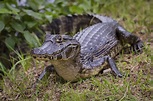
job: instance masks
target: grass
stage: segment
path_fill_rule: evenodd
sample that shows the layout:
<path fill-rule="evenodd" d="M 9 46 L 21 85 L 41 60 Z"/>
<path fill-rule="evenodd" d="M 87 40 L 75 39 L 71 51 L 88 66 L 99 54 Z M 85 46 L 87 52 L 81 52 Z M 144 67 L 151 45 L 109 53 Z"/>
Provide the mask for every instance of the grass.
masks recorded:
<path fill-rule="evenodd" d="M 130 54 L 122 54 L 118 56 L 116 61 L 117 65 L 124 75 L 124 78 L 116 78 L 109 73 L 105 74 L 100 74 L 84 80 L 81 80 L 75 83 L 66 82 L 64 81 L 54 73 L 50 75 L 49 79 L 45 79 L 40 83 L 36 89 L 29 89 L 30 85 L 36 81 L 36 79 L 42 70 L 48 64 L 42 61 L 38 62 L 38 61 L 33 62 L 33 60 L 29 54 L 27 57 L 22 57 L 22 53 L 19 62 L 23 65 L 14 64 L 14 68 L 10 71 L 5 73 L 6 75 L 1 82 L 0 87 L 4 89 L 0 94 L 0 98 L 2 101 L 9 100 L 16 100 L 20 101 L 23 100 L 32 101 L 36 100 L 40 101 L 45 100 L 43 101 L 48 101 L 48 99 L 51 101 L 110 101 L 153 101 L 153 52 L 152 54 L 153 46 L 153 13 L 153 9 L 150 8 L 153 3 L 151 0 L 134 0 L 136 1 L 128 0 L 125 1 L 121 0 L 111 0 L 101 7 L 98 7 L 98 4 L 95 4 L 95 8 L 91 8 L 93 12 L 110 16 L 119 21 L 119 23 L 125 27 L 129 31 L 141 37 L 145 44 L 145 48 L 143 53 L 138 55 Z M 13 69 L 17 66 L 21 68 L 18 70 Z"/>

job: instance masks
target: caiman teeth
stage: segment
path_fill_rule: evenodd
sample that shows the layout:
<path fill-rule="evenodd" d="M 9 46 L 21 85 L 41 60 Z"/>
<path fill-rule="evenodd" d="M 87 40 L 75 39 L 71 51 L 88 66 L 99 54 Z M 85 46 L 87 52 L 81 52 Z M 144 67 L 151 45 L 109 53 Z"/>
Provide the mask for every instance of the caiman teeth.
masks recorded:
<path fill-rule="evenodd" d="M 53 58 L 53 56 L 48 56 L 48 57 L 51 61 Z"/>

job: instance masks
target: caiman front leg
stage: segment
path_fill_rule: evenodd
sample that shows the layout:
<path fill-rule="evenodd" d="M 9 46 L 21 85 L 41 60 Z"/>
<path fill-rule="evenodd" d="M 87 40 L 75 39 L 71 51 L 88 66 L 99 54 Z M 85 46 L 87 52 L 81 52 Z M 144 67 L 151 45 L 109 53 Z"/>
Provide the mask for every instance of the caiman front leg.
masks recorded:
<path fill-rule="evenodd" d="M 36 81 L 32 86 L 32 88 L 35 88 L 38 82 L 42 80 L 45 76 L 47 77 L 52 73 L 54 72 L 54 66 L 52 65 L 50 65 L 46 67 L 45 68 L 42 72 L 39 77 Z"/>
<path fill-rule="evenodd" d="M 125 30 L 123 27 L 119 26 L 116 31 L 117 36 L 120 41 L 124 44 L 126 43 L 130 44 L 133 51 L 137 53 L 138 52 L 142 52 L 142 50 L 144 46 L 144 45 L 141 39 L 135 35 Z"/>
<path fill-rule="evenodd" d="M 95 67 L 103 65 L 106 61 L 107 62 L 114 74 L 119 77 L 122 77 L 122 75 L 118 69 L 116 65 L 114 60 L 109 56 L 104 56 L 97 59 L 93 59 L 95 60 L 91 61 L 88 63 L 90 67 L 88 68 L 95 68 Z"/>

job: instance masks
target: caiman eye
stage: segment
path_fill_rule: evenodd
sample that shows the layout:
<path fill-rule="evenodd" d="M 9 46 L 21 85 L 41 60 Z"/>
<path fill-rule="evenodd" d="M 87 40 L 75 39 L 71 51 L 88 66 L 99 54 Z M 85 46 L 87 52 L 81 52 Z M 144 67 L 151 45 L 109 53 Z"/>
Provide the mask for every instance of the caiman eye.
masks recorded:
<path fill-rule="evenodd" d="M 58 35 L 60 36 L 56 36 L 56 41 L 57 43 L 61 43 L 63 40 L 62 36 Z"/>

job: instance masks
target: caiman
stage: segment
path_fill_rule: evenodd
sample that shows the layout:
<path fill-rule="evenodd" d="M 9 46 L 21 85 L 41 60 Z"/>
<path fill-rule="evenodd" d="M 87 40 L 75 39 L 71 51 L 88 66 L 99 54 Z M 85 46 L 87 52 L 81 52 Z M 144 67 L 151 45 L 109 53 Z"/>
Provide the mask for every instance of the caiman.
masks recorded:
<path fill-rule="evenodd" d="M 34 48 L 31 52 L 32 56 L 37 59 L 40 60 L 49 60 L 52 65 L 50 69 L 54 68 L 58 75 L 68 81 L 75 81 L 81 78 L 84 78 L 92 76 L 98 74 L 103 68 L 103 66 L 107 64 L 111 69 L 114 74 L 119 77 L 122 77 L 122 75 L 118 69 L 115 63 L 113 58 L 128 44 L 131 45 L 132 49 L 136 52 L 141 52 L 143 48 L 143 43 L 140 39 L 140 38 L 133 34 L 132 34 L 124 29 L 118 22 L 109 17 L 98 15 L 92 15 L 86 14 L 88 15 L 79 15 L 63 16 L 59 18 L 52 21 L 52 23 L 46 25 L 43 29 L 46 33 L 46 37 L 44 42 L 42 46 L 37 48 Z M 38 79 L 40 79 L 44 76 L 47 71 L 46 67 Z M 78 33 L 73 36 L 67 35 L 68 34 L 76 32 Z"/>

